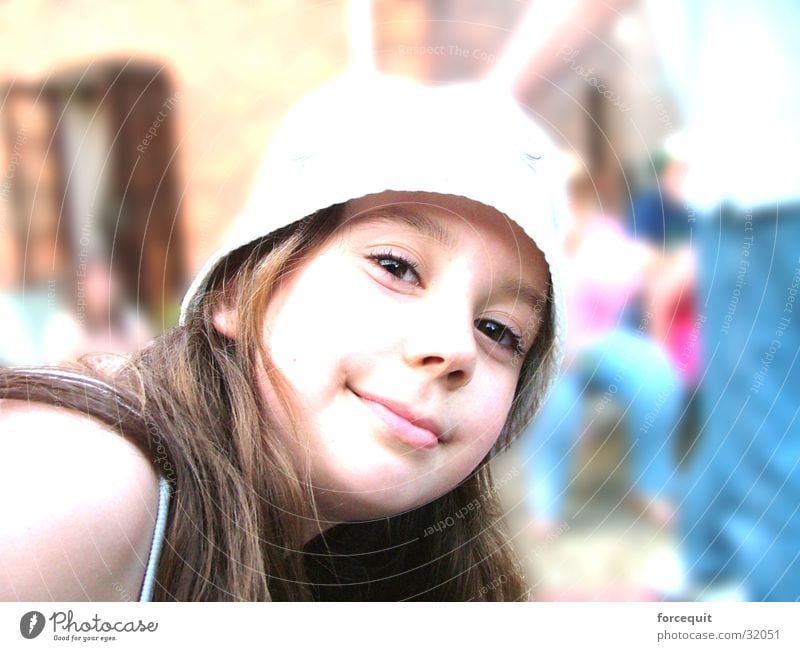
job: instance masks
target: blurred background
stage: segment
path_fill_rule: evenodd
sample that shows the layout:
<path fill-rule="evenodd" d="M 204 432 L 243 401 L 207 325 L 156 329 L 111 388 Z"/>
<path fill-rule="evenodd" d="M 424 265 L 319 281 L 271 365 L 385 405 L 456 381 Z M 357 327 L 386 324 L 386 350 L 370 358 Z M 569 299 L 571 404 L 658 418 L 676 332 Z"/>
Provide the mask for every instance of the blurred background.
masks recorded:
<path fill-rule="evenodd" d="M 567 362 L 555 392 L 519 444 L 495 462 L 495 476 L 508 513 L 509 530 L 535 600 L 800 600 L 800 446 L 795 296 L 800 283 L 800 190 L 793 156 L 800 145 L 797 122 L 800 13 L 792 2 L 657 2 L 653 0 L 432 0 L 200 2 L 10 1 L 0 4 L 0 364 L 53 364 L 90 351 L 130 352 L 177 322 L 180 301 L 190 280 L 218 244 L 252 189 L 260 159 L 282 115 L 306 92 L 352 66 L 370 67 L 436 84 L 490 77 L 509 90 L 550 134 L 568 160 L 571 215 L 564 246 L 570 319 Z"/>

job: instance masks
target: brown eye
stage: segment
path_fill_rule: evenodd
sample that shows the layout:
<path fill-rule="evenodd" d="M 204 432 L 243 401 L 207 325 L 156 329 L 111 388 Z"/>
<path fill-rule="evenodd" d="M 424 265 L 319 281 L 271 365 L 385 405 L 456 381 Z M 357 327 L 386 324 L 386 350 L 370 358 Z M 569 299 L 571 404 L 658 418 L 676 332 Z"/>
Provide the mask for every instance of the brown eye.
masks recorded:
<path fill-rule="evenodd" d="M 418 273 L 416 264 L 397 254 L 387 252 L 377 254 L 370 256 L 370 259 L 388 273 L 402 281 L 415 284 L 420 284 L 420 278 Z"/>
<path fill-rule="evenodd" d="M 487 337 L 503 346 L 514 350 L 520 346 L 521 340 L 509 327 L 495 321 L 489 320 L 479 320 L 475 322 L 476 327 Z"/>

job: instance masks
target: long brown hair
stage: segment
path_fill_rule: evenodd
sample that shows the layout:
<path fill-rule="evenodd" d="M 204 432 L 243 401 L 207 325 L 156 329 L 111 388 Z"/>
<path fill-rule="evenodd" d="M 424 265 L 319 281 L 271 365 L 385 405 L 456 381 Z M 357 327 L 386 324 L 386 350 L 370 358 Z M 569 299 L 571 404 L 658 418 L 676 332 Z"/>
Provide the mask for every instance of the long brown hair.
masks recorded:
<path fill-rule="evenodd" d="M 0 398 L 40 401 L 80 411 L 109 425 L 139 447 L 173 488 L 154 600 L 478 600 L 521 600 L 527 597 L 526 585 L 504 529 L 502 512 L 495 494 L 487 457 L 465 481 L 441 498 L 409 512 L 369 522 L 340 524 L 303 545 L 304 519 L 317 513 L 309 484 L 294 465 L 284 437 L 265 412 L 254 380 L 260 363 L 285 408 L 294 414 L 290 393 L 260 345 L 261 319 L 271 296 L 281 279 L 329 238 L 341 223 L 342 207 L 334 205 L 229 254 L 217 265 L 190 305 L 183 325 L 172 328 L 113 370 L 103 370 L 102 357 L 84 356 L 79 362 L 56 369 L 0 369 Z M 495 452 L 500 451 L 535 409 L 549 368 L 553 331 L 549 308 L 538 336 L 522 364 L 514 404 Z M 218 332 L 211 320 L 218 301 L 232 301 L 239 307 L 236 341 Z"/>

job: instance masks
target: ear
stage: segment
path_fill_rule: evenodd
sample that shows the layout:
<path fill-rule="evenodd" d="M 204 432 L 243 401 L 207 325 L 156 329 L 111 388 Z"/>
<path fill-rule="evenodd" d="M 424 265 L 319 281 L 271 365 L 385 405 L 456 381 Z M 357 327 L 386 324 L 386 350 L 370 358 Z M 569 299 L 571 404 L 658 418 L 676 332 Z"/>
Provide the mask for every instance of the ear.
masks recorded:
<path fill-rule="evenodd" d="M 220 303 L 214 310 L 212 314 L 212 323 L 214 327 L 218 332 L 231 339 L 236 339 L 237 321 L 237 316 L 235 308 L 231 307 L 226 303 Z"/>

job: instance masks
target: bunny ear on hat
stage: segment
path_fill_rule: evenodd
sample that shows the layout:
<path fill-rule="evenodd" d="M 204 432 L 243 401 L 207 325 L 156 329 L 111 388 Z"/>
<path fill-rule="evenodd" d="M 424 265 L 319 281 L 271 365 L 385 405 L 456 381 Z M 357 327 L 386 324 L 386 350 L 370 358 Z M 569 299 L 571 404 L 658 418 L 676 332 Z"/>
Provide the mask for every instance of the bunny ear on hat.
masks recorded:
<path fill-rule="evenodd" d="M 559 154 L 546 135 L 527 116 L 511 96 L 486 81 L 431 87 L 403 78 L 374 73 L 353 72 L 336 79 L 305 97 L 290 111 L 271 142 L 260 169 L 252 196 L 230 228 L 224 244 L 207 262 L 195 278 L 182 303 L 181 320 L 183 324 L 193 299 L 202 291 L 214 266 L 232 251 L 329 206 L 387 190 L 425 192 L 462 196 L 492 207 L 517 223 L 542 251 L 550 267 L 553 300 L 554 368 L 559 366 L 564 348 L 565 316 L 560 274 L 561 226 L 566 214 L 565 187 Z"/>

